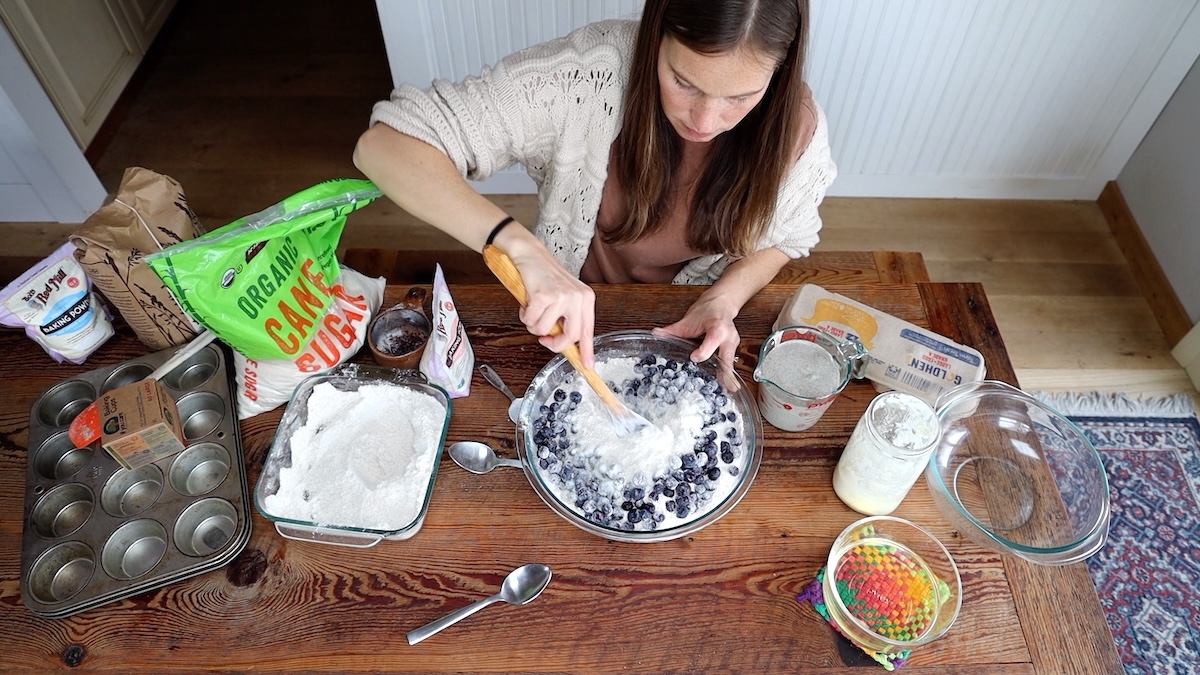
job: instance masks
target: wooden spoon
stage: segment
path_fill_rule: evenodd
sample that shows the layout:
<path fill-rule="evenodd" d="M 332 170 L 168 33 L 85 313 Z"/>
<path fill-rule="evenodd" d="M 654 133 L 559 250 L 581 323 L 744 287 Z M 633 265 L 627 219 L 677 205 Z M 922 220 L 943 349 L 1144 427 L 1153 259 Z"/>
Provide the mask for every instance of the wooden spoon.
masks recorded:
<path fill-rule="evenodd" d="M 564 357 L 584 378 L 591 387 L 607 406 L 611 412 L 618 435 L 625 436 L 651 426 L 650 422 L 630 409 L 621 402 L 597 373 L 583 364 L 578 345 L 572 344 L 561 352 Z M 528 295 L 519 271 L 509 257 L 495 245 L 487 245 L 483 250 L 484 261 L 492 272 L 519 303 L 523 308 L 527 305 Z M 553 337 L 562 333 L 561 325 L 557 322 L 548 334 Z"/>

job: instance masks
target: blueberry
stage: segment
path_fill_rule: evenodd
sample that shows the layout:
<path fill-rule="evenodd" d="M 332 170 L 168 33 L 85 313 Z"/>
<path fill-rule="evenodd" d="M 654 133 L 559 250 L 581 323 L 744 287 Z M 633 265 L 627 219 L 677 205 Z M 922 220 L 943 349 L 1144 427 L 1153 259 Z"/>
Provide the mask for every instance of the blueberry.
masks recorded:
<path fill-rule="evenodd" d="M 549 449 L 544 446 L 539 446 L 536 455 L 541 459 L 545 459 L 550 455 Z"/>
<path fill-rule="evenodd" d="M 550 463 L 548 459 L 543 458 L 538 460 L 538 465 L 543 469 L 549 469 Z"/>
<path fill-rule="evenodd" d="M 539 406 L 539 412 L 543 414 L 547 413 L 549 411 L 549 407 L 547 405 L 543 404 Z"/>
<path fill-rule="evenodd" d="M 737 421 L 737 413 L 731 410 L 725 413 L 728 421 L 733 422 Z"/>
<path fill-rule="evenodd" d="M 627 500 L 621 503 L 621 507 L 623 510 L 628 511 L 632 510 L 635 507 L 632 501 Z"/>
<path fill-rule="evenodd" d="M 674 512 L 677 507 L 677 503 L 673 500 L 668 500 L 663 506 L 669 511 Z"/>
<path fill-rule="evenodd" d="M 643 356 L 641 360 L 639 361 L 639 365 L 651 365 L 655 364 L 657 359 L 653 354 L 648 354 Z"/>
<path fill-rule="evenodd" d="M 577 404 L 581 402 L 582 398 L 582 394 L 578 391 L 572 391 L 569 396 L 571 403 Z"/>
<path fill-rule="evenodd" d="M 561 402 L 566 399 L 567 395 L 565 391 L 561 389 L 556 389 L 553 393 L 553 397 L 556 402 Z"/>
<path fill-rule="evenodd" d="M 639 501 L 643 500 L 645 496 L 645 492 L 643 488 L 638 487 L 631 490 L 631 498 L 635 501 Z"/>
<path fill-rule="evenodd" d="M 721 459 L 724 463 L 729 464 L 733 463 L 735 459 L 733 452 L 731 450 L 727 450 L 721 452 Z"/>
<path fill-rule="evenodd" d="M 562 478 L 567 481 L 571 480 L 574 476 L 575 472 L 571 466 L 564 466 L 561 473 Z"/>
<path fill-rule="evenodd" d="M 727 470 L 731 476 L 737 476 L 741 471 L 735 466 L 730 466 Z"/>
<path fill-rule="evenodd" d="M 558 449 L 565 450 L 569 448 L 571 444 L 570 440 L 564 437 L 558 441 Z"/>
<path fill-rule="evenodd" d="M 672 488 L 665 488 L 662 490 L 662 494 L 667 497 L 671 497 L 675 496 L 675 490 Z"/>
<path fill-rule="evenodd" d="M 685 505 L 678 505 L 676 512 L 676 516 L 681 519 L 685 518 L 690 514 L 689 508 Z"/>
<path fill-rule="evenodd" d="M 706 474 L 708 479 L 714 481 L 718 480 L 720 476 L 721 472 L 719 468 L 709 468 Z"/>

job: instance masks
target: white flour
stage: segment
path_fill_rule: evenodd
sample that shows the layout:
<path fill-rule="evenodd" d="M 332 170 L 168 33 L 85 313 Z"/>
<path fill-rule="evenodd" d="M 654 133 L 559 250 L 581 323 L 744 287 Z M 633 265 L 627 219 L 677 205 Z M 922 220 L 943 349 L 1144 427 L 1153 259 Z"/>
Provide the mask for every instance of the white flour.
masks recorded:
<path fill-rule="evenodd" d="M 823 398 L 837 390 L 842 381 L 843 373 L 835 360 L 823 347 L 807 340 L 797 339 L 782 342 L 768 353 L 762 365 L 762 377 L 786 392 L 807 398 Z"/>
<path fill-rule="evenodd" d="M 431 396 L 405 387 L 386 384 L 367 384 L 352 392 L 340 390 L 328 383 L 317 384 L 307 402 L 308 419 L 290 438 L 292 466 L 280 470 L 278 491 L 264 499 L 264 507 L 275 516 L 318 524 L 381 530 L 399 530 L 411 524 L 418 518 L 430 485 L 446 413 L 445 407 Z"/>

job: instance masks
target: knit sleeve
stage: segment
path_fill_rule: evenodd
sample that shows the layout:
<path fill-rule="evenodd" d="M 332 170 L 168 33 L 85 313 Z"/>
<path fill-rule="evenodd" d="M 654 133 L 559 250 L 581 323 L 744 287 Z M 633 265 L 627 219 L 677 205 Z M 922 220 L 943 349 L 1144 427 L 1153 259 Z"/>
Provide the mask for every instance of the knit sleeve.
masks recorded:
<path fill-rule="evenodd" d="M 827 120 L 822 109 L 816 105 L 817 124 L 811 142 L 788 174 L 781 188 L 774 219 L 760 248 L 775 247 L 794 259 L 808 255 L 810 249 L 818 243 L 822 223 L 818 209 L 837 174 L 836 166 L 832 159 Z"/>
<path fill-rule="evenodd" d="M 793 259 L 807 256 L 811 248 L 817 244 L 822 223 L 818 209 L 837 173 L 836 166 L 832 158 L 827 120 L 822 109 L 814 101 L 817 122 L 811 142 L 786 176 L 780 189 L 774 217 L 757 249 L 777 248 Z M 675 284 L 712 284 L 735 259 L 725 255 L 709 255 L 690 261 L 673 280 Z"/>
<path fill-rule="evenodd" d="M 593 64 L 604 63 L 613 86 L 618 84 L 614 64 L 622 63 L 618 48 L 604 34 L 619 28 L 618 22 L 599 22 L 580 29 L 564 37 L 521 50 L 459 82 L 436 79 L 427 90 L 404 84 L 394 90 L 389 99 L 375 104 L 370 123 L 381 122 L 443 150 L 464 176 L 479 181 L 520 162 L 540 186 L 551 163 L 562 163 L 563 141 L 581 128 L 577 102 L 601 88 L 592 81 L 599 75 L 580 77 L 580 71 Z M 614 86 L 612 99 L 619 102 L 620 86 Z M 585 85 L 593 91 L 579 90 Z"/>

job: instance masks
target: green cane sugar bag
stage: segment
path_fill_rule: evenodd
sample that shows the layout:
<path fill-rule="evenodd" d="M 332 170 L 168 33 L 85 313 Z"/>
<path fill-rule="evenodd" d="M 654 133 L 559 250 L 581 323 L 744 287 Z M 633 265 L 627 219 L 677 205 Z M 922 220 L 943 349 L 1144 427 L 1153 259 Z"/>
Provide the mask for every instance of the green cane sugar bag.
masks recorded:
<path fill-rule="evenodd" d="M 338 330 L 346 330 L 347 320 L 329 312 L 335 305 L 340 269 L 335 252 L 348 215 L 382 195 L 372 182 L 359 179 L 333 179 L 308 188 L 259 213 L 245 217 L 198 238 L 181 242 L 144 258 L 189 315 L 249 359 L 262 360 L 292 359 L 303 368 L 300 358 L 310 343 L 327 332 L 323 339 L 328 345 L 344 341 Z"/>

